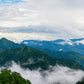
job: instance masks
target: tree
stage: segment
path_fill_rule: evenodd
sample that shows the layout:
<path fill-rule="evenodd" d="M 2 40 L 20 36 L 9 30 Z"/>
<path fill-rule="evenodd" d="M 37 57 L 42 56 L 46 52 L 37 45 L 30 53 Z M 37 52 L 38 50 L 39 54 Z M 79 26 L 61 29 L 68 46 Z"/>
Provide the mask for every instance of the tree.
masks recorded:
<path fill-rule="evenodd" d="M 29 80 L 26 80 L 23 78 L 22 77 L 19 73 L 15 72 L 11 72 L 10 70 L 4 69 L 5 70 L 1 70 L 0 79 L 0 84 L 31 84 Z"/>

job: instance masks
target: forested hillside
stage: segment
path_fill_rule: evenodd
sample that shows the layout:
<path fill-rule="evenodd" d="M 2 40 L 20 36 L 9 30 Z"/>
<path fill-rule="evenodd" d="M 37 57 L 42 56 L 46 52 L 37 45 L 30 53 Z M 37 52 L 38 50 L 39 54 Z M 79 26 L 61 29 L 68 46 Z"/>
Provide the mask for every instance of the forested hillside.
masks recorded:
<path fill-rule="evenodd" d="M 8 50 L 0 54 L 0 66 L 2 66 L 6 64 L 11 62 L 12 61 L 13 61 L 20 64 L 21 66 L 27 68 L 31 69 L 35 69 L 40 68 L 45 70 L 46 68 L 47 70 L 50 65 L 55 66 L 57 64 L 64 66 L 67 66 L 74 69 L 83 69 L 77 62 L 70 60 L 66 59 L 62 59 L 54 57 L 51 56 L 45 53 L 35 49 L 33 49 L 29 47 L 22 47 L 24 48 L 20 48 L 12 49 Z"/>
<path fill-rule="evenodd" d="M 11 72 L 10 70 L 4 69 L 5 70 L 1 70 L 0 77 L 0 84 L 31 84 L 29 80 L 26 80 L 23 78 L 22 77 L 19 73 L 15 72 Z"/>

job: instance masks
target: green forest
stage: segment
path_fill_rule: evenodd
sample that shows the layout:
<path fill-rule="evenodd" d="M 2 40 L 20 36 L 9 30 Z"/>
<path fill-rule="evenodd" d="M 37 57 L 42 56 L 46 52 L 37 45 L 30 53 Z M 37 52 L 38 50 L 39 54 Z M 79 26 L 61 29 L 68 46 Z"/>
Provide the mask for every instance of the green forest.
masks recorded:
<path fill-rule="evenodd" d="M 0 77 L 0 84 L 31 84 L 29 80 L 26 80 L 23 78 L 22 77 L 19 73 L 15 72 L 11 72 L 11 70 L 3 69 L 5 70 L 1 70 Z"/>

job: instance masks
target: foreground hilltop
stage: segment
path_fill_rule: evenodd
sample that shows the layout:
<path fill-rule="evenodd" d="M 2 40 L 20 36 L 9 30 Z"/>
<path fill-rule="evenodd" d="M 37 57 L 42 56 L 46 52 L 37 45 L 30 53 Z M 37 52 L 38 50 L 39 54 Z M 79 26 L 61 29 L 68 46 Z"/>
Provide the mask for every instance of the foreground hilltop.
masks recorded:
<path fill-rule="evenodd" d="M 19 73 L 15 72 L 11 72 L 10 70 L 4 69 L 5 70 L 1 70 L 0 77 L 0 84 L 31 84 L 29 80 L 26 80 L 23 78 L 22 77 Z"/>

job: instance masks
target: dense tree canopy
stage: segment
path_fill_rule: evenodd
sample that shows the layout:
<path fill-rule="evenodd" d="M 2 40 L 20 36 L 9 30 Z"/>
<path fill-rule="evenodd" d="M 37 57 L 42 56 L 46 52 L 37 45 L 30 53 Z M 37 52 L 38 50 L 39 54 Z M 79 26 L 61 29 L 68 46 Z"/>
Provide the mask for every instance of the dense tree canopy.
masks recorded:
<path fill-rule="evenodd" d="M 78 82 L 75 84 L 84 84 L 84 81 L 80 81 L 82 82 Z"/>
<path fill-rule="evenodd" d="M 15 72 L 11 72 L 10 70 L 4 69 L 5 70 L 1 70 L 0 79 L 0 84 L 31 84 L 29 80 L 26 80 L 23 78 L 22 77 L 19 73 Z"/>

